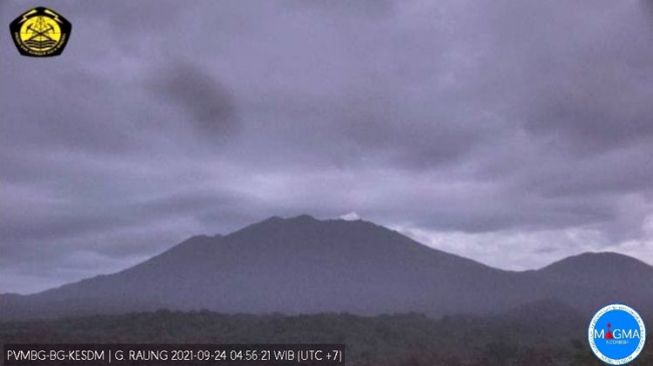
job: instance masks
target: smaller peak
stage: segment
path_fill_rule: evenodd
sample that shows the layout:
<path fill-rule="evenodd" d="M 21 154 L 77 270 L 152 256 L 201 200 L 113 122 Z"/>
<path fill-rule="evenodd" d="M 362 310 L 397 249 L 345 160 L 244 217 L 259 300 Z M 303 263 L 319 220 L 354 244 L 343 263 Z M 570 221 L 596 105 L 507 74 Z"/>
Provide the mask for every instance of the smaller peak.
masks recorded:
<path fill-rule="evenodd" d="M 256 226 L 263 225 L 263 226 L 284 224 L 293 223 L 303 223 L 318 222 L 320 221 L 311 216 L 306 214 L 303 214 L 298 216 L 283 218 L 279 216 L 272 216 L 264 220 L 252 225 L 252 226 Z"/>
<path fill-rule="evenodd" d="M 543 268 L 543 270 L 555 270 L 562 269 L 574 271 L 591 266 L 598 266 L 612 268 L 617 268 L 614 266 L 618 265 L 622 268 L 625 266 L 635 266 L 643 268 L 651 268 L 651 266 L 637 258 L 614 252 L 585 252 L 580 254 L 568 257 L 553 263 Z"/>
<path fill-rule="evenodd" d="M 273 216 L 242 228 L 228 235 L 228 237 L 253 230 L 260 230 L 275 229 L 302 226 L 320 222 L 322 222 L 309 215 L 305 214 L 293 217 L 285 218 L 277 216 Z"/>
<path fill-rule="evenodd" d="M 572 256 L 567 259 L 572 260 L 607 260 L 611 259 L 618 260 L 628 260 L 630 261 L 638 259 L 626 255 L 614 252 L 586 252 L 573 256 Z"/>
<path fill-rule="evenodd" d="M 312 216 L 307 214 L 303 214 L 295 217 L 288 218 L 289 221 L 296 221 L 309 222 L 320 221 L 318 220 Z"/>

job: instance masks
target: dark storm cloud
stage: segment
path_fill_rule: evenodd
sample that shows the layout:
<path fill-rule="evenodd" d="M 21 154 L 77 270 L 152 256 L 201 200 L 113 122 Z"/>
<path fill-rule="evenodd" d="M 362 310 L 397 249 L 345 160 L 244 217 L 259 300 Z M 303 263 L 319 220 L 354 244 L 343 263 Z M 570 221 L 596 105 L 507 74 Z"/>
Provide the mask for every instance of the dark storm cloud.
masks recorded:
<path fill-rule="evenodd" d="M 175 104 L 185 112 L 201 134 L 228 135 L 234 132 L 238 127 L 238 118 L 233 98 L 228 89 L 217 80 L 197 67 L 186 63 L 181 63 L 161 71 L 157 78 L 151 81 L 150 90 L 168 102 Z"/>
<path fill-rule="evenodd" d="M 502 267 L 531 268 L 579 251 L 606 249 L 621 251 L 653 262 L 653 125 L 650 121 L 653 86 L 653 22 L 650 2 L 462 0 L 430 1 L 201 1 L 191 4 L 169 1 L 45 1 L 73 22 L 73 36 L 62 58 L 38 61 L 18 56 L 8 36 L 1 37 L 0 76 L 0 200 L 7 209 L 0 210 L 0 291 L 30 292 L 102 272 L 121 269 L 193 235 L 225 233 L 267 216 L 307 213 L 329 218 L 350 212 L 406 232 L 428 244 Z M 21 1 L 0 1 L 0 21 L 7 24 L 27 7 Z"/>

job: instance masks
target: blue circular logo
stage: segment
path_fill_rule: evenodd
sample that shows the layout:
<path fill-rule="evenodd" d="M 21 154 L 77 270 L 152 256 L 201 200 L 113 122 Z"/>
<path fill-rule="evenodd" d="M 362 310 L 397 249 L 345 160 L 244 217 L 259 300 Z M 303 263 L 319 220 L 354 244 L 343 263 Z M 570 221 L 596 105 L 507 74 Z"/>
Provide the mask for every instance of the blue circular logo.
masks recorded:
<path fill-rule="evenodd" d="M 638 313 L 633 309 L 625 305 L 618 304 L 614 304 L 603 307 L 595 314 L 590 323 L 588 333 L 588 338 L 590 346 L 595 355 L 602 361 L 610 365 L 623 365 L 632 361 L 638 356 L 644 347 L 646 336 L 646 332 L 644 322 Z"/>

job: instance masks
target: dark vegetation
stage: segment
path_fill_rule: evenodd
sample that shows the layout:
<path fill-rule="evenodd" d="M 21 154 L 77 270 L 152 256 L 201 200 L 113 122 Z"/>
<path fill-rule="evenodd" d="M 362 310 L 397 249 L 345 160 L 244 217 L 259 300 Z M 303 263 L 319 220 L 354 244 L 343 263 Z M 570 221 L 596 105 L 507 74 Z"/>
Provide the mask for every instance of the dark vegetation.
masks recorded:
<path fill-rule="evenodd" d="M 436 320 L 417 314 L 392 315 L 369 317 L 340 314 L 301 315 L 295 316 L 273 315 L 225 315 L 208 311 L 184 312 L 157 311 L 113 316 L 94 316 L 56 320 L 0 323 L 0 344 L 13 343 L 342 343 L 347 345 L 347 365 L 401 365 L 498 366 L 523 365 L 536 366 L 559 365 L 602 365 L 591 353 L 585 339 L 585 320 L 572 317 L 553 319 L 544 312 L 513 312 L 509 315 L 489 317 L 446 317 Z M 650 341 L 644 353 L 632 366 L 653 365 L 653 348 Z"/>

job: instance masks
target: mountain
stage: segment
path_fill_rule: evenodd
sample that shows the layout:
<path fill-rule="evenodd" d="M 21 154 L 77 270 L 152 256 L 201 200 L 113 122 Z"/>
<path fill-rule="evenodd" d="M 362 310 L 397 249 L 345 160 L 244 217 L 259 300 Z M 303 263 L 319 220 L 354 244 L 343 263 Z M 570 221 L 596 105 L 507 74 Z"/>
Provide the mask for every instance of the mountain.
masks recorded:
<path fill-rule="evenodd" d="M 560 298 L 577 307 L 586 310 L 597 309 L 605 304 L 616 303 L 624 303 L 653 316 L 653 267 L 632 257 L 614 253 L 585 253 L 564 259 L 541 269 L 535 274 L 538 279 L 555 287 L 555 298 Z"/>
<path fill-rule="evenodd" d="M 653 267 L 645 263 L 628 256 L 614 253 L 586 253 L 579 255 L 567 258 L 543 268 L 539 272 L 541 276 L 553 280 L 567 281 L 572 278 L 577 284 L 590 287 L 600 284 L 600 288 L 615 290 L 621 289 L 627 287 L 646 288 L 646 285 L 651 285 L 650 279 L 653 274 Z M 636 277 L 627 279 L 630 286 L 623 286 L 626 280 L 623 276 L 628 274 L 639 274 Z"/>
<path fill-rule="evenodd" d="M 499 313 L 520 305 L 550 299 L 560 301 L 581 311 L 587 311 L 603 305 L 607 299 L 644 305 L 653 304 L 653 268 L 631 258 L 612 254 L 590 254 L 569 258 L 538 271 L 516 272 L 498 270 L 467 259 L 424 246 L 399 233 L 366 221 L 320 220 L 306 215 L 288 219 L 274 217 L 224 236 L 196 236 L 145 262 L 115 274 L 99 276 L 32 295 L 0 297 L 0 318 L 17 319 L 155 310 L 162 308 L 181 310 L 205 309 L 227 313 L 299 313 L 344 312 L 365 315 L 406 312 L 419 312 L 434 316 L 460 313 L 481 314 Z M 638 287 L 620 285 L 620 281 L 637 277 Z M 613 292 L 606 292 L 603 287 L 607 280 Z"/>

